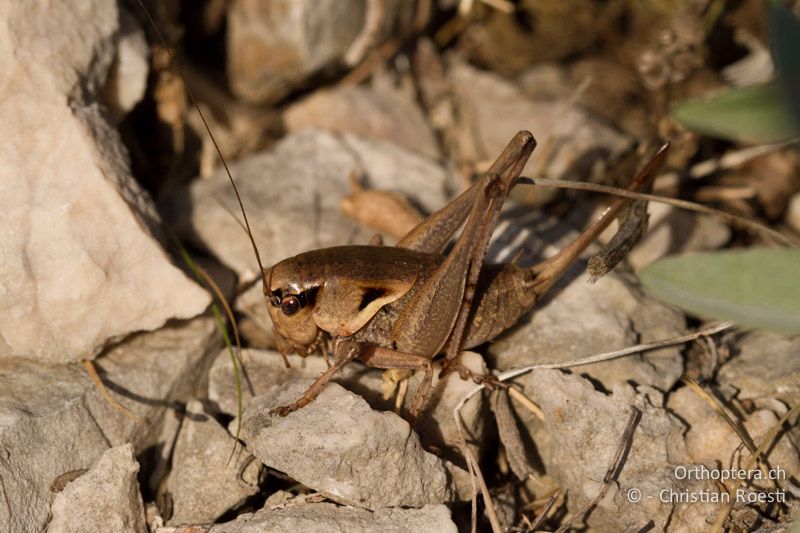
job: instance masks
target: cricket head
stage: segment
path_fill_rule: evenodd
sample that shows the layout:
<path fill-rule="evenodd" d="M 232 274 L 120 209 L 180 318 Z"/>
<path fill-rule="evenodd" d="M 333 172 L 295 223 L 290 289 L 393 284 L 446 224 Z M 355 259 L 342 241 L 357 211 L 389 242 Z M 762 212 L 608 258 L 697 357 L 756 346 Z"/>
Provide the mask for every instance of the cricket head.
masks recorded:
<path fill-rule="evenodd" d="M 313 313 L 319 286 L 305 281 L 299 280 L 291 259 L 287 259 L 264 271 L 264 294 L 269 315 L 273 324 L 273 331 L 279 351 L 283 354 L 296 353 L 304 356 L 316 350 L 323 340 L 323 333 L 314 320 Z"/>

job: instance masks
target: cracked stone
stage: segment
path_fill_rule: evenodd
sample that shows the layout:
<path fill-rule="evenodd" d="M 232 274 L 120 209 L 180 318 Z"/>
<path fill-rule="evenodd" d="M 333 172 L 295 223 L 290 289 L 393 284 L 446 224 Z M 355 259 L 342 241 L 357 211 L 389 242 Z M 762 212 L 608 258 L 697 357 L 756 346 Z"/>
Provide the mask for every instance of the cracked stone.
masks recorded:
<path fill-rule="evenodd" d="M 674 474 L 676 466 L 692 464 L 684 442 L 685 426 L 674 416 L 661 407 L 662 395 L 654 389 L 643 386 L 636 390 L 626 384 L 617 385 L 609 396 L 593 388 L 591 382 L 577 375 L 554 370 L 539 370 L 517 379 L 526 394 L 538 403 L 544 414 L 544 423 L 526 411 L 518 410 L 549 474 L 558 480 L 560 487 L 570 493 L 570 508 L 576 511 L 599 494 L 603 479 L 620 445 L 632 408 L 636 408 L 640 414 L 621 470 L 603 498 L 588 517 L 587 526 L 601 530 L 639 529 L 646 526 L 668 531 L 696 531 L 707 527 L 706 519 L 721 509 L 718 504 L 701 502 L 685 505 L 666 502 L 659 496 L 663 490 L 697 492 L 702 490 L 719 492 L 710 480 L 680 479 Z M 634 503 L 627 498 L 629 489 L 641 490 L 642 500 Z"/>
<path fill-rule="evenodd" d="M 423 450 L 417 436 L 406 421 L 393 413 L 373 411 L 363 399 L 334 383 L 329 383 L 314 402 L 284 417 L 269 414 L 269 409 L 298 399 L 311 382 L 307 380 L 291 383 L 275 392 L 252 399 L 245 411 L 242 424 L 242 437 L 250 451 L 265 464 L 283 472 L 305 485 L 340 503 L 374 510 L 385 507 L 416 507 L 449 501 L 453 496 L 449 478 L 441 459 Z"/>
<path fill-rule="evenodd" d="M 173 501 L 173 514 L 168 523 L 173 524 L 212 523 L 228 510 L 241 504 L 258 490 L 242 486 L 237 479 L 244 458 L 241 453 L 231 456 L 235 440 L 223 427 L 206 412 L 202 403 L 198 401 L 191 401 L 187 406 L 184 421 L 176 442 L 172 459 L 172 467 L 167 485 Z M 259 462 L 254 460 L 245 470 L 243 477 L 253 485 L 257 485 Z"/>
<path fill-rule="evenodd" d="M 138 454 L 146 450 L 155 451 L 153 460 L 158 461 L 159 453 L 165 453 L 171 438 L 162 431 L 166 415 L 174 403 L 202 393 L 206 386 L 203 377 L 218 349 L 219 339 L 213 318 L 203 317 L 130 338 L 109 350 L 94 363 L 111 395 L 133 413 L 148 420 L 146 426 L 116 410 L 103 398 L 83 368 L 77 365 L 55 365 L 23 359 L 0 360 L 0 474 L 8 505 L 0 505 L 0 531 L 29 532 L 41 531 L 45 526 L 53 494 L 48 490 L 54 480 L 67 472 L 90 468 L 107 448 L 131 442 Z"/>
<path fill-rule="evenodd" d="M 87 472 L 68 484 L 56 495 L 51 508 L 52 517 L 47 528 L 48 533 L 80 533 L 94 531 L 109 531 L 139 533 L 147 533 L 143 503 L 137 479 L 139 465 L 134 457 L 132 444 L 125 444 L 107 450 Z"/>

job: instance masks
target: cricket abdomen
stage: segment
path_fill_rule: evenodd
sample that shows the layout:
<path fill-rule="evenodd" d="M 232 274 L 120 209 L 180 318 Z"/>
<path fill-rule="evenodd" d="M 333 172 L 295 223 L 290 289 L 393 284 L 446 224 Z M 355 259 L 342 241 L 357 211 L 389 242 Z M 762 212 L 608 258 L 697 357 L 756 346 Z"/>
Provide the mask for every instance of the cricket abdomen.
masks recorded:
<path fill-rule="evenodd" d="M 522 316 L 531 308 L 538 298 L 537 293 L 533 288 L 534 274 L 530 268 L 522 268 L 513 264 L 485 265 L 480 275 L 472 307 L 465 330 L 465 337 L 462 346 L 466 350 L 491 340 L 517 323 Z"/>

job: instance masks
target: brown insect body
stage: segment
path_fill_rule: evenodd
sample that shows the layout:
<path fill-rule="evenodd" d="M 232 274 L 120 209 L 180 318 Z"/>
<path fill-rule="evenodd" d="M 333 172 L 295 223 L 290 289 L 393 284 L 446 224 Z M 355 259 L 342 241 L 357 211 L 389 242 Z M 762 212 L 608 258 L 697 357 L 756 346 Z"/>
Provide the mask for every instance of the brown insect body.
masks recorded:
<path fill-rule="evenodd" d="M 270 283 L 270 313 L 276 335 L 285 350 L 306 355 L 310 352 L 309 347 L 316 347 L 323 336 L 330 338 L 354 336 L 354 340 L 388 348 L 398 348 L 392 333 L 402 310 L 424 283 L 445 260 L 445 256 L 401 248 L 377 246 L 342 246 L 307 252 L 280 262 L 265 274 Z M 531 270 L 509 265 L 486 265 L 479 278 L 474 305 L 476 309 L 468 322 L 463 348 L 472 348 L 490 340 L 515 323 L 535 302 L 537 294 L 529 289 L 535 274 Z M 277 299 L 304 294 L 305 305 L 292 315 L 285 315 Z"/>
<path fill-rule="evenodd" d="M 486 250 L 505 198 L 515 184 L 536 144 L 530 132 L 518 132 L 489 170 L 472 187 L 418 225 L 394 247 L 374 246 L 343 246 L 307 252 L 281 262 L 263 271 L 267 304 L 274 326 L 275 336 L 282 353 L 296 352 L 304 355 L 327 345 L 326 340 L 332 339 L 335 362 L 295 403 L 274 410 L 282 416 L 311 402 L 340 368 L 357 357 L 372 367 L 423 369 L 427 375 L 412 401 L 411 416 L 416 416 L 424 403 L 430 386 L 433 358 L 445 352 L 445 366 L 459 367 L 455 361 L 459 351 L 487 342 L 517 322 L 590 243 L 621 213 L 631 200 L 619 199 L 605 214 L 558 254 L 534 267 L 522 268 L 515 265 L 483 265 Z M 639 189 L 650 179 L 666 154 L 664 147 L 632 182 L 630 189 Z M 461 233 L 445 256 L 444 251 L 461 227 Z"/>

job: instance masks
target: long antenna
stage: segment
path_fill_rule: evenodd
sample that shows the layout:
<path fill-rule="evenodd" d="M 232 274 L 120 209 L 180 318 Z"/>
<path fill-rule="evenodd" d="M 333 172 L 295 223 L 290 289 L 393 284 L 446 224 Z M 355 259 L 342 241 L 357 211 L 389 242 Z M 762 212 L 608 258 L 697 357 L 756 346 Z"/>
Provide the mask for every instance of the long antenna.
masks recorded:
<path fill-rule="evenodd" d="M 226 174 L 232 186 L 242 214 L 246 230 L 258 263 L 260 274 L 265 285 L 264 290 L 268 290 L 267 281 L 264 275 L 264 270 L 258 249 L 254 239 L 246 212 L 240 195 L 234 179 L 224 156 L 214 135 L 211 130 L 204 114 L 201 109 L 188 84 L 184 84 L 186 92 L 193 106 L 197 112 L 220 160 L 224 168 Z M 169 58 L 171 66 L 176 69 L 181 78 L 185 80 L 179 65 L 175 59 L 173 51 L 162 34 L 154 19 L 142 0 L 137 1 L 155 32 L 157 37 L 165 48 Z"/>

